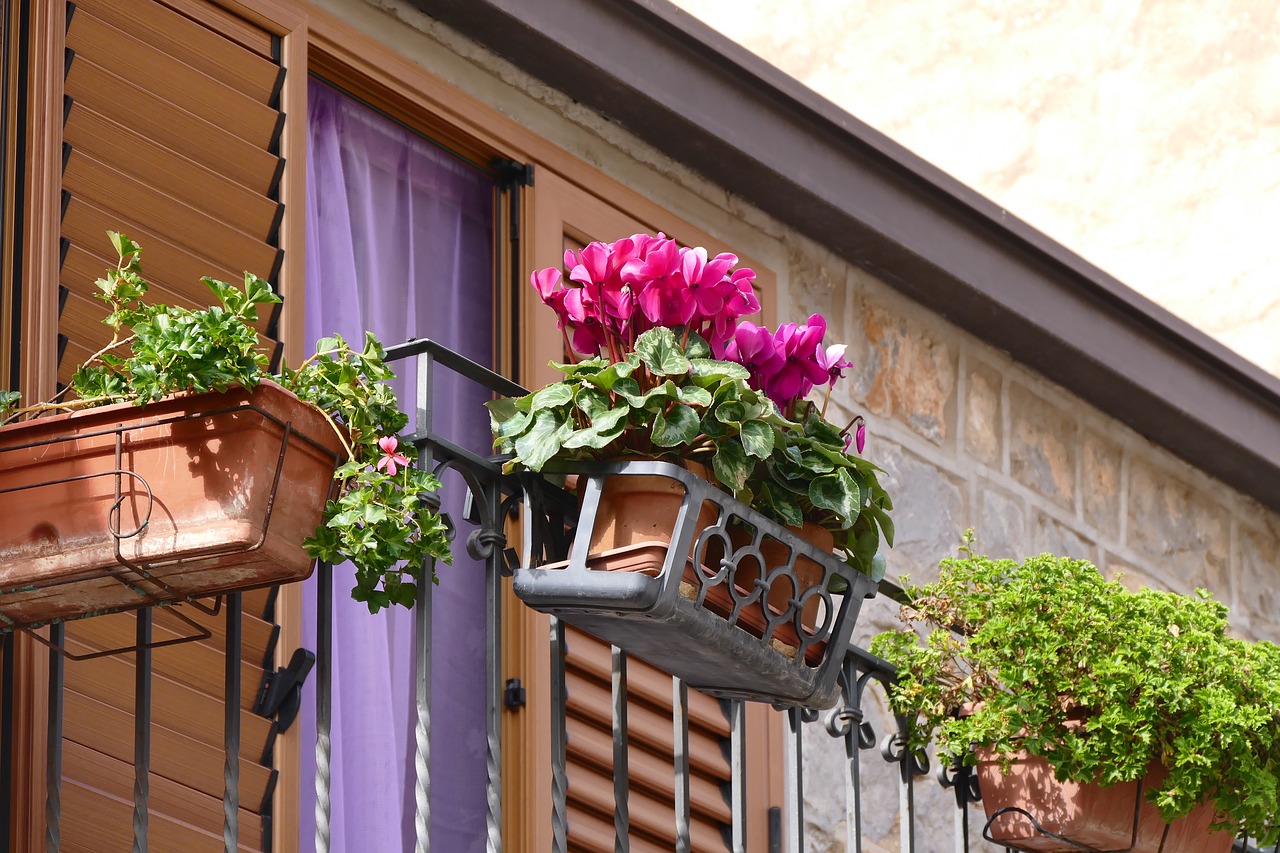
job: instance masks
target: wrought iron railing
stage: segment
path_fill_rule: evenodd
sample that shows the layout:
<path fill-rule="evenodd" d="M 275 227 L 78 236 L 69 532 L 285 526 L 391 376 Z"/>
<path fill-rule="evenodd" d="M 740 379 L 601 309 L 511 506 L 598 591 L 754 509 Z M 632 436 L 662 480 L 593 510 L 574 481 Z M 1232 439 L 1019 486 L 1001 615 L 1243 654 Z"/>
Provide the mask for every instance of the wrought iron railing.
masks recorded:
<path fill-rule="evenodd" d="M 909 721 L 889 715 L 884 696 L 895 675 L 890 665 L 850 643 L 841 660 L 835 708 L 820 713 L 799 707 L 785 710 L 784 804 L 771 821 L 766 853 L 800 853 L 815 848 L 806 808 L 844 809 L 823 832 L 826 848 L 856 851 L 964 851 L 1001 849 L 983 841 L 978 785 L 969 768 L 941 768 L 931 774 L 930 759 L 906 749 Z M 486 848 L 493 853 L 503 850 L 500 710 L 503 706 L 501 588 L 519 560 L 504 536 L 508 517 L 523 497 L 518 478 L 503 476 L 499 462 L 468 450 L 432 430 L 431 393 L 436 370 L 450 370 L 502 396 L 524 393 L 516 384 L 430 341 L 414 341 L 389 349 L 388 358 L 410 365 L 417 400 L 415 441 L 423 464 L 458 472 L 469 493 L 467 515 L 474 526 L 464 545 L 471 556 L 485 564 Z M 315 663 L 316 700 L 315 851 L 330 853 L 330 791 L 343 783 L 331 774 L 333 582 L 331 566 L 319 566 Z M 436 701 L 431 694 L 431 583 L 419 583 L 415 622 L 415 850 L 431 850 L 431 726 Z M 227 851 L 238 850 L 241 596 L 232 594 L 226 602 L 224 842 Z M 567 714 L 565 624 L 551 618 L 552 807 L 550 849 L 556 853 L 568 852 Z M 148 848 L 151 667 L 149 610 L 139 611 L 135 674 L 134 852 Z M 611 656 L 611 703 L 615 852 L 631 847 L 627 653 L 615 647 Z M 689 686 L 673 678 L 674 850 L 691 851 L 690 813 Z M 746 712 L 742 700 L 728 702 L 730 783 L 726 793 L 732 817 L 725 833 L 725 850 L 747 852 Z M 55 653 L 50 662 L 46 808 L 46 851 L 60 848 L 63 662 Z M 820 758 L 829 770 L 834 752 L 838 783 L 824 777 L 821 792 L 815 791 L 815 768 Z M 1280 845 L 1261 852 L 1242 837 L 1233 849 L 1250 853 L 1280 853 Z M 63 625 L 53 625 L 46 640 L 61 646 Z M 13 757 L 12 728 L 6 728 L 5 757 Z M 12 653 L 5 660 L 6 688 L 12 685 Z M 271 701 L 264 708 L 275 714 L 282 704 Z M 7 794 L 13 780 L 0 779 Z"/>

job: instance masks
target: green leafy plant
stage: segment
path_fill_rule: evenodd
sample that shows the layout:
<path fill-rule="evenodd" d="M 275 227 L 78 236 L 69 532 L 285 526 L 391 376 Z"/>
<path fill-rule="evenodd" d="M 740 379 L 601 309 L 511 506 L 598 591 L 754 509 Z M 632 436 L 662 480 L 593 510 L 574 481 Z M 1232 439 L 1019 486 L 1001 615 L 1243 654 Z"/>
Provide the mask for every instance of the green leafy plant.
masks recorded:
<path fill-rule="evenodd" d="M 1166 821 L 1186 814 L 1201 802 L 1214 802 L 1223 826 L 1241 827 L 1260 845 L 1276 843 L 1280 828 L 1280 647 L 1264 642 L 1251 643 L 1227 636 L 1227 608 L 1202 590 L 1191 596 L 1144 589 L 1133 593 L 1085 561 L 1043 555 L 1018 562 L 973 554 L 970 534 L 959 557 L 943 561 L 938 582 L 909 588 L 901 617 L 908 627 L 875 637 L 870 650 L 898 668 L 898 681 L 890 693 L 896 712 L 919 719 L 913 746 L 921 749 L 935 732 L 940 752 L 973 764 L 973 747 L 990 747 L 1006 761 L 1019 750 L 1046 758 L 1059 779 L 1110 784 L 1143 778 L 1154 760 L 1169 770 L 1166 779 L 1146 792 Z"/>
<path fill-rule="evenodd" d="M 512 457 L 507 466 L 539 471 L 550 461 L 644 458 L 706 464 L 718 486 L 775 521 L 798 528 L 807 521 L 828 529 L 850 564 L 874 578 L 883 574 L 883 560 L 876 559 L 881 542 L 892 545 L 891 500 L 877 480 L 878 468 L 862 456 L 866 428 L 860 417 L 842 430 L 826 421 L 821 408 L 805 398 L 819 383 L 829 389 L 851 364 L 843 360 L 844 346 L 822 347 L 827 322 L 814 314 L 806 325 L 784 324 L 774 332 L 741 319 L 760 309 L 751 284 L 753 271 L 733 268 L 738 258 L 727 253 L 710 259 L 702 248 L 684 248 L 660 235 L 639 235 L 566 253 L 567 283 L 554 267 L 533 272 L 532 285 L 559 318 L 567 353 L 579 360 L 551 364 L 565 377 L 523 398 L 489 403 L 496 448 Z"/>
<path fill-rule="evenodd" d="M 255 329 L 259 306 L 281 302 L 268 283 L 246 271 L 243 289 L 212 278 L 203 278 L 218 304 L 199 310 L 142 301 L 149 287 L 141 273 L 141 247 L 123 234 L 108 233 L 119 257 L 117 266 L 97 281 L 97 297 L 109 307 L 104 323 L 112 329 L 112 340 L 77 369 L 67 390 L 74 396 L 16 410 L 17 395 L 6 391 L 0 398 L 0 419 L 126 402 L 142 406 L 174 393 L 224 391 L 233 386 L 252 388 L 265 378 L 275 381 L 326 416 L 346 451 L 348 459 L 336 469 L 337 497 L 326 504 L 323 524 L 302 544 L 312 557 L 336 563 L 350 560 L 357 570 L 353 597 L 375 611 L 393 604 L 413 606 L 419 567 L 426 566 L 434 583 L 434 560 L 451 561 L 445 527 L 431 503 L 439 483 L 430 472 L 414 467 L 415 448 L 400 446 L 396 436 L 408 423 L 388 382 L 393 376 L 378 338 L 369 333 L 358 350 L 338 335 L 318 341 L 316 352 L 297 368 L 271 375 Z"/>
<path fill-rule="evenodd" d="M 649 329 L 638 338 L 634 350 L 615 363 L 601 356 L 570 364 L 553 364 L 566 378 L 524 397 L 490 402 L 498 450 L 514 455 L 507 466 L 539 471 L 549 460 L 585 460 L 636 457 L 694 461 L 707 465 L 720 483 L 741 496 L 757 463 L 773 454 L 778 430 L 791 425 L 768 397 L 746 385 L 747 370 L 740 365 L 711 359 L 708 344 L 695 334 L 683 346 L 669 327 Z"/>

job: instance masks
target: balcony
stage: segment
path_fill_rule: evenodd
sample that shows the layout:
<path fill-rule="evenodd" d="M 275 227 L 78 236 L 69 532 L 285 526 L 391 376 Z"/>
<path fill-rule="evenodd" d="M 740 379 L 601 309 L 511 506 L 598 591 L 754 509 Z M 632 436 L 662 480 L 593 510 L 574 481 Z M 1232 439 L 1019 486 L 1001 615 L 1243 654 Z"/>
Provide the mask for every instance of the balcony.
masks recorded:
<path fill-rule="evenodd" d="M 782 733 L 782 805 L 768 809 L 766 848 L 748 840 L 752 790 L 769 782 L 748 774 L 747 702 L 734 698 L 720 699 L 727 730 L 725 760 L 729 769 L 716 836 L 699 829 L 696 758 L 691 747 L 691 705 L 703 700 L 680 678 L 671 678 L 670 755 L 671 822 L 664 842 L 677 852 L 718 850 L 798 853 L 811 850 L 888 851 L 1002 850 L 987 840 L 979 787 L 972 769 L 945 766 L 907 749 L 910 721 L 886 713 L 885 692 L 896 676 L 891 666 L 846 640 L 830 649 L 832 692 L 814 693 L 835 706 L 820 712 L 805 708 L 804 691 L 773 696 Z M 388 352 L 413 383 L 418 401 L 414 439 L 423 463 L 454 471 L 445 488 L 464 484 L 467 495 L 454 546 L 484 564 L 484 750 L 485 849 L 519 849 L 503 836 L 503 751 L 502 714 L 527 701 L 520 684 L 503 681 L 503 591 L 515 571 L 533 558 L 564 555 L 577 506 L 563 491 L 503 473 L 497 460 L 477 455 L 432 430 L 431 391 L 439 371 L 450 371 L 505 396 L 524 392 L 513 383 L 430 342 L 416 340 Z M 615 645 L 610 651 L 608 747 L 600 746 L 612 768 L 612 789 L 596 799 L 612 803 L 612 838 L 576 836 L 570 817 L 570 682 L 566 623 L 553 614 L 550 620 L 550 796 L 549 836 L 537 844 L 556 853 L 582 849 L 667 849 L 650 838 L 637 838 L 630 811 L 635 778 L 652 770 L 633 766 L 637 753 L 627 711 L 635 660 Z M 432 696 L 432 585 L 421 583 L 414 621 L 413 797 L 416 850 L 432 850 L 432 788 L 452 781 L 432 767 L 432 714 L 449 713 L 449 696 Z M 333 771 L 334 633 L 333 568 L 321 563 L 315 609 L 315 851 L 335 849 L 330 834 L 332 795 L 346 781 Z M 239 594 L 227 597 L 218 615 L 226 660 L 223 789 L 223 845 L 236 850 L 248 830 L 241 825 L 242 697 L 249 686 L 242 683 L 242 602 Z M 139 612 L 134 659 L 133 850 L 148 850 L 151 788 L 152 613 Z M 45 803 L 46 851 L 59 851 L 64 808 L 62 786 L 65 657 L 51 654 Z M 296 687 L 312 664 L 303 653 L 265 683 L 254 709 L 275 720 L 272 733 L 287 726 L 296 712 Z M 1232 848 L 1240 853 L 1280 853 L 1280 845 L 1261 851 L 1242 836 Z M 64 626 L 54 625 L 45 639 L 57 647 L 63 643 Z M 900 591 L 883 582 L 878 593 L 893 599 Z M 531 504 L 540 508 L 538 519 L 520 512 Z M 508 531 L 519 528 L 522 542 L 507 542 Z M 270 808 L 262 829 L 264 841 L 271 832 Z M 733 653 L 751 656 L 753 647 L 746 645 Z"/>

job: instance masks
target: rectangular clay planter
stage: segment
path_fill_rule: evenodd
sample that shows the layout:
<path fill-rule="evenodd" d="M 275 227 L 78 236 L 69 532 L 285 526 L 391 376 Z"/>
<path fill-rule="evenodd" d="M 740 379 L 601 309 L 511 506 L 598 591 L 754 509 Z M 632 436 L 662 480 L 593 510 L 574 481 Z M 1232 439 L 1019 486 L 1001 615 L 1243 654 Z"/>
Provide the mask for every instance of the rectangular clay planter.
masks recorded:
<path fill-rule="evenodd" d="M 116 405 L 9 425 L 0 430 L 0 627 L 26 626 L 298 580 L 310 575 L 313 563 L 301 546 L 321 522 L 336 463 L 344 454 L 340 440 L 323 415 L 274 383 L 264 382 L 251 392 L 238 388 L 222 393 L 176 395 L 148 406 Z"/>
<path fill-rule="evenodd" d="M 987 833 L 994 842 L 1019 850 L 1055 853 L 1085 849 L 1099 851 L 1131 851 L 1135 853 L 1228 853 L 1234 840 L 1231 832 L 1208 832 L 1216 814 L 1212 805 L 1200 805 L 1188 815 L 1167 825 L 1155 807 L 1144 798 L 1149 787 L 1159 785 L 1166 771 L 1155 764 L 1140 787 L 1139 781 L 1103 786 L 1093 783 L 1059 782 L 1047 760 L 1023 753 L 1016 756 L 1008 774 L 1003 772 L 999 761 L 990 749 L 978 750 L 977 776 L 988 821 Z M 1033 817 L 1041 829 L 1074 843 L 1069 844 L 1038 831 L 1028 816 Z"/>

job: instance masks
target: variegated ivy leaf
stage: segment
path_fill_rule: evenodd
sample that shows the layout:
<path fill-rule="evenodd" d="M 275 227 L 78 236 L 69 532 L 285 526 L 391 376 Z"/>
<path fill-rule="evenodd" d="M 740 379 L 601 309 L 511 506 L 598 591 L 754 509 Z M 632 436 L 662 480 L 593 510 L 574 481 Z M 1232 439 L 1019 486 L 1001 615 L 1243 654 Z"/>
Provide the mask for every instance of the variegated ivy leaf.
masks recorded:
<path fill-rule="evenodd" d="M 736 425 L 742 423 L 746 416 L 746 408 L 744 404 L 735 400 L 725 402 L 721 403 L 715 407 L 714 412 L 716 419 L 725 424 Z"/>
<path fill-rule="evenodd" d="M 679 399 L 684 403 L 691 405 L 706 407 L 712 405 L 713 399 L 713 394 L 708 390 L 698 386 L 682 386 L 677 389 Z"/>
<path fill-rule="evenodd" d="M 835 513 L 842 518 L 852 520 L 858 516 L 861 505 L 861 490 L 846 470 L 842 469 L 832 474 L 822 476 L 812 480 L 809 487 L 809 497 L 814 506 Z"/>
<path fill-rule="evenodd" d="M 735 493 L 744 487 L 753 466 L 741 445 L 730 442 L 718 446 L 717 450 L 712 459 L 712 468 L 717 480 L 723 485 L 732 489 Z"/>
<path fill-rule="evenodd" d="M 625 425 L 620 423 L 607 428 L 595 425 L 587 429 L 574 431 L 569 436 L 563 443 L 562 447 L 569 449 L 588 448 L 598 450 L 604 448 L 620 436 Z M 622 414 L 626 414 L 625 410 L 620 410 Z"/>
<path fill-rule="evenodd" d="M 601 414 L 611 409 L 610 399 L 605 392 L 591 387 L 580 387 L 574 396 L 574 403 L 589 419 L 593 420 Z"/>
<path fill-rule="evenodd" d="M 652 433 L 652 440 L 658 447 L 672 447 L 690 442 L 698 435 L 700 420 L 692 408 L 684 405 L 677 405 L 668 413 L 659 412 L 655 418 Z"/>
<path fill-rule="evenodd" d="M 691 358 L 689 371 L 694 378 L 699 380 L 710 379 L 718 380 L 731 379 L 746 381 L 752 376 L 746 367 L 735 363 L 705 358 Z"/>
<path fill-rule="evenodd" d="M 572 430 L 571 425 L 562 419 L 558 413 L 552 410 L 544 410 L 537 412 L 532 428 L 515 440 L 515 451 L 526 467 L 533 471 L 539 471 L 546 462 L 555 456 Z"/>
<path fill-rule="evenodd" d="M 605 391 L 613 391 L 617 382 L 622 379 L 628 378 L 640 365 L 640 358 L 631 352 L 624 361 L 613 363 L 596 373 L 590 373 L 582 374 L 579 378 Z"/>
<path fill-rule="evenodd" d="M 635 351 L 646 366 L 655 375 L 663 376 L 689 373 L 691 369 L 691 362 L 685 355 L 672 329 L 667 327 L 656 327 L 641 334 L 636 340 Z"/>
<path fill-rule="evenodd" d="M 766 458 L 772 453 L 775 442 L 774 428 L 756 419 L 742 423 L 741 430 L 741 438 L 744 448 L 749 455 L 762 459 Z"/>
<path fill-rule="evenodd" d="M 532 395 L 531 408 L 535 412 L 569 403 L 573 398 L 573 390 L 571 386 L 564 384 L 556 383 L 539 390 Z"/>

